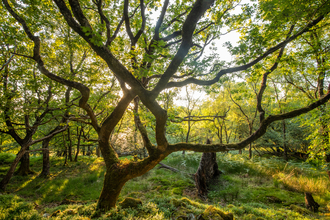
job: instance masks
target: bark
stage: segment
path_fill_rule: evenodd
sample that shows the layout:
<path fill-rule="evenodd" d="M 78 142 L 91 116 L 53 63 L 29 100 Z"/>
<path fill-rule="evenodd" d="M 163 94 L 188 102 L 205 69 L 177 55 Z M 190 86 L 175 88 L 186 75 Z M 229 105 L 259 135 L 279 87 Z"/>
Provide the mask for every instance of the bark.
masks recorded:
<path fill-rule="evenodd" d="M 77 126 L 77 134 L 78 138 L 77 147 L 77 151 L 75 157 L 74 162 L 77 162 L 80 149 L 80 145 L 81 137 L 83 129 L 83 128 L 82 126 L 78 135 L 78 129 L 79 129 Z M 85 154 L 84 150 L 83 152 L 83 156 Z"/>
<path fill-rule="evenodd" d="M 43 177 L 44 178 L 49 176 L 50 172 L 50 165 L 49 154 L 49 150 L 43 150 L 43 166 L 42 171 L 39 176 L 39 177 Z M 51 139 L 52 138 L 47 138 L 49 139 L 45 139 L 42 143 L 42 148 L 50 149 L 49 148 L 49 143 Z"/>
<path fill-rule="evenodd" d="M 62 134 L 63 136 L 62 135 L 63 139 L 64 147 L 64 152 L 65 160 L 63 165 L 66 166 L 67 165 L 68 151 L 68 150 L 65 138 L 64 133 Z"/>
<path fill-rule="evenodd" d="M 97 210 L 104 211 L 110 210 L 112 208 L 116 206 L 116 201 L 117 201 L 122 188 L 128 180 L 127 178 L 126 180 L 126 175 L 120 172 L 122 171 L 114 165 L 113 167 L 106 172 L 103 186 L 98 202 L 97 206 Z"/>
<path fill-rule="evenodd" d="M 218 165 L 216 161 L 216 153 L 212 152 L 208 152 L 210 153 L 203 153 L 202 156 L 199 166 L 199 167 L 195 175 L 195 183 L 198 191 L 198 195 L 202 198 L 206 197 L 208 191 L 208 187 L 212 181 L 213 180 L 217 178 L 221 173 L 222 172 L 218 169 Z M 208 138 L 207 143 L 207 145 L 211 143 L 209 139 Z"/>
<path fill-rule="evenodd" d="M 13 175 L 17 166 L 20 161 L 21 157 L 25 154 L 26 148 L 28 148 L 28 146 L 22 146 L 21 150 L 19 151 L 9 169 L 7 172 L 7 173 L 0 183 L 0 191 L 5 191 L 7 184 L 8 186 L 9 181 Z"/>
<path fill-rule="evenodd" d="M 22 157 L 20 160 L 20 166 L 16 173 L 18 175 L 22 176 L 26 176 L 30 174 L 31 174 L 35 173 L 30 169 L 30 157 L 29 152 L 26 152 Z M 29 147 L 25 150 L 28 151 L 29 151 Z"/>
<path fill-rule="evenodd" d="M 96 149 L 96 153 L 97 157 L 100 157 L 101 155 L 99 147 L 97 145 Z"/>
<path fill-rule="evenodd" d="M 175 168 L 174 168 L 162 163 L 159 163 L 160 167 L 157 169 L 161 169 L 162 168 L 170 170 L 174 172 L 179 172 L 179 170 Z"/>
<path fill-rule="evenodd" d="M 285 120 L 282 120 L 283 134 L 283 147 L 284 153 L 283 157 L 284 155 L 284 160 L 288 161 L 288 156 L 286 141 L 286 124 Z"/>
<path fill-rule="evenodd" d="M 318 203 L 316 202 L 315 202 L 314 198 L 313 198 L 311 193 L 309 193 L 305 192 L 305 202 L 306 208 L 314 212 L 318 212 L 318 208 L 320 207 Z"/>
<path fill-rule="evenodd" d="M 89 156 L 92 155 L 91 148 L 90 150 L 90 145 L 86 148 L 89 148 L 87 150 L 87 154 L 85 155 Z"/>
<path fill-rule="evenodd" d="M 70 127 L 68 129 L 68 139 L 69 143 L 68 148 L 68 159 L 72 162 L 73 161 L 72 156 L 72 142 L 71 138 Z"/>
<path fill-rule="evenodd" d="M 326 164 L 330 165 L 328 164 L 330 164 L 330 153 L 329 153 L 327 154 L 326 155 L 326 160 L 325 158 Z M 330 181 L 330 171 L 328 168 L 327 173 Z"/>

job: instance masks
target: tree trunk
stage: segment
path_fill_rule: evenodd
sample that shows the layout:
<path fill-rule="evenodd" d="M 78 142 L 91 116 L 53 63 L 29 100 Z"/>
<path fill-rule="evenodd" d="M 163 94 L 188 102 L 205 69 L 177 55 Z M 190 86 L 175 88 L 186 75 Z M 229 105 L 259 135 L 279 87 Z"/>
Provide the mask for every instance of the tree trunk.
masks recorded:
<path fill-rule="evenodd" d="M 252 145 L 250 142 L 249 147 L 249 159 L 253 158 L 252 157 Z M 252 134 L 253 125 L 249 122 L 251 121 L 248 121 L 249 125 L 249 133 L 250 137 Z"/>
<path fill-rule="evenodd" d="M 50 171 L 50 165 L 49 154 L 49 150 L 43 150 L 43 166 L 42 171 L 39 176 L 39 177 L 43 177 L 44 178 L 48 176 L 49 176 L 50 172 L 49 169 Z M 52 138 L 48 138 L 48 139 L 43 140 L 42 144 L 42 148 L 44 148 L 48 149 L 49 147 L 49 143 L 51 139 Z"/>
<path fill-rule="evenodd" d="M 309 193 L 305 192 L 305 202 L 306 208 L 314 212 L 318 212 L 318 208 L 320 207 L 318 203 L 315 202 L 314 198 L 313 198 L 311 193 Z"/>
<path fill-rule="evenodd" d="M 96 148 L 96 153 L 97 157 L 100 157 L 100 151 L 98 145 Z"/>
<path fill-rule="evenodd" d="M 25 153 L 25 152 L 28 147 L 26 146 L 22 146 L 21 149 L 16 156 L 16 157 L 12 163 L 4 178 L 1 180 L 0 185 L 0 191 L 5 191 L 6 187 L 8 184 L 10 180 L 14 173 L 17 166 L 20 161 L 20 160 Z M 27 145 L 29 145 L 28 143 Z"/>
<path fill-rule="evenodd" d="M 81 127 L 79 134 L 78 133 L 78 129 L 79 129 L 77 126 L 77 134 L 78 138 L 77 147 L 77 151 L 75 157 L 74 162 L 77 162 L 78 158 L 78 156 L 80 148 L 80 141 L 83 128 Z"/>
<path fill-rule="evenodd" d="M 198 195 L 202 198 L 205 198 L 207 194 L 208 190 L 209 189 L 207 189 L 212 180 L 219 176 L 221 172 L 218 168 L 218 166 L 216 160 L 216 153 L 212 152 L 208 153 L 203 153 L 202 156 L 199 166 L 199 167 L 195 175 L 195 183 L 198 191 Z M 208 138 L 207 143 L 208 144 L 212 143 L 211 142 Z"/>
<path fill-rule="evenodd" d="M 326 154 L 326 160 L 325 158 L 326 164 L 330 164 L 330 153 Z M 330 181 L 330 171 L 328 168 L 327 173 Z M 328 165 L 328 167 L 329 167 L 329 166 Z"/>
<path fill-rule="evenodd" d="M 103 187 L 99 198 L 97 206 L 97 210 L 104 211 L 110 210 L 111 208 L 116 207 L 116 202 L 120 194 L 122 188 L 128 180 L 125 179 L 126 175 L 121 173 L 119 169 L 114 166 L 113 166 L 111 170 L 107 170 L 105 176 Z"/>
<path fill-rule="evenodd" d="M 68 150 L 68 159 L 72 162 L 73 161 L 72 156 L 72 143 L 70 131 L 70 126 L 67 131 L 68 131 L 68 139 L 69 143 Z"/>
<path fill-rule="evenodd" d="M 30 157 L 29 152 L 26 152 L 22 157 L 20 160 L 20 166 L 17 172 L 15 173 L 18 175 L 22 176 L 26 176 L 30 174 L 33 174 L 34 172 L 30 170 Z M 29 149 L 29 147 L 27 147 L 26 151 L 30 150 Z"/>
<path fill-rule="evenodd" d="M 284 153 L 283 157 L 284 155 L 284 160 L 288 161 L 287 151 L 286 138 L 286 125 L 285 120 L 282 120 L 283 134 L 283 147 Z"/>
<path fill-rule="evenodd" d="M 63 135 L 64 149 L 65 147 L 64 152 L 65 160 L 63 165 L 66 166 L 67 164 L 68 151 L 66 142 L 64 134 L 64 132 L 62 133 Z"/>
<path fill-rule="evenodd" d="M 89 156 L 91 156 L 92 152 L 91 151 L 90 146 L 88 146 L 87 153 L 86 155 Z"/>

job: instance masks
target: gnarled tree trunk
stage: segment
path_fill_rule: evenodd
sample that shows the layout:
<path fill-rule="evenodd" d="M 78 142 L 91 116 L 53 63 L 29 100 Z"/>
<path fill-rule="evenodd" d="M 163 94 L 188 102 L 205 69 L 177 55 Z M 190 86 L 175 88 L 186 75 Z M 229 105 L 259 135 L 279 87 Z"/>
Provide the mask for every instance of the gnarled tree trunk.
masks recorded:
<path fill-rule="evenodd" d="M 206 197 L 208 191 L 208 187 L 212 180 L 213 180 L 221 174 L 221 172 L 218 168 L 218 165 L 216 161 L 216 153 L 214 152 L 211 152 L 207 153 L 203 153 L 202 156 L 199 166 L 199 167 L 195 175 L 195 183 L 198 191 L 198 195 L 202 198 Z M 207 144 L 211 144 L 210 140 L 208 138 L 207 143 Z"/>
<path fill-rule="evenodd" d="M 26 176 L 30 174 L 34 173 L 30 168 L 30 157 L 29 152 L 26 152 L 22 157 L 20 160 L 20 166 L 16 173 L 18 175 L 22 176 Z M 29 147 L 25 150 L 28 151 L 29 151 Z"/>
<path fill-rule="evenodd" d="M 25 153 L 27 148 L 28 148 L 27 146 L 29 146 L 29 142 L 26 146 L 22 146 L 20 150 L 16 156 L 16 157 L 12 163 L 4 178 L 1 180 L 0 185 L 0 191 L 5 191 L 6 187 L 8 184 L 10 180 L 14 173 L 17 166 L 20 161 L 20 160 Z"/>

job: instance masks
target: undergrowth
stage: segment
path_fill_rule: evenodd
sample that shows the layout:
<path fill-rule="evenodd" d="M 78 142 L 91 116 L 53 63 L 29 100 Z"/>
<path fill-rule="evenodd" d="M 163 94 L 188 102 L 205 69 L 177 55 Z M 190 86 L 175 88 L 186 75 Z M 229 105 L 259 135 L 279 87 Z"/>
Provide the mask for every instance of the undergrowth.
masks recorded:
<path fill-rule="evenodd" d="M 101 158 L 89 157 L 79 157 L 79 162 L 71 162 L 64 166 L 62 158 L 51 158 L 51 175 L 46 179 L 39 178 L 38 175 L 41 171 L 42 163 L 42 157 L 31 157 L 31 168 L 37 173 L 27 177 L 14 176 L 8 186 L 6 193 L 0 195 L 0 219 L 117 219 L 185 219 L 190 219 L 200 217 L 211 219 L 227 213 L 232 213 L 236 219 L 330 219 L 330 185 L 326 175 L 323 171 L 307 163 L 296 161 L 287 162 L 275 157 L 264 158 L 258 157 L 249 160 L 245 154 L 217 153 L 218 165 L 223 174 L 210 185 L 207 199 L 202 200 L 197 195 L 192 174 L 196 172 L 202 153 L 187 152 L 185 156 L 178 152 L 170 155 L 162 162 L 179 170 L 178 173 L 156 167 L 145 175 L 128 181 L 122 191 L 118 200 L 120 202 L 129 197 L 141 200 L 143 204 L 133 208 L 123 208 L 119 205 L 110 211 L 102 214 L 95 211 L 98 197 L 102 188 L 105 170 L 104 163 Z M 314 199 L 321 205 L 319 213 L 313 213 L 304 208 L 304 192 L 312 192 Z M 4 174 L 13 159 L 13 155 L 6 155 L 0 153 L 1 163 L 0 176 Z"/>

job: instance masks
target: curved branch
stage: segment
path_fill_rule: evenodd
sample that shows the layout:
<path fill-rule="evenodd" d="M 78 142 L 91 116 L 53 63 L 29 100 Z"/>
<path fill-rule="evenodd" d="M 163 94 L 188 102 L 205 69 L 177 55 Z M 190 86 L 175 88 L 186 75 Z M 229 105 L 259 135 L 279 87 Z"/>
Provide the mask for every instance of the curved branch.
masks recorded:
<path fill-rule="evenodd" d="M 322 15 L 305 26 L 305 27 L 295 34 L 273 47 L 268 49 L 266 52 L 249 63 L 244 65 L 239 66 L 226 69 L 220 70 L 215 77 L 211 80 L 201 80 L 194 78 L 189 78 L 183 81 L 177 82 L 170 82 L 165 85 L 164 84 L 165 88 L 180 87 L 187 85 L 192 83 L 198 85 L 211 85 L 219 81 L 220 77 L 221 77 L 226 74 L 241 71 L 243 71 L 253 66 L 254 65 L 279 49 L 286 46 L 289 43 L 306 32 L 307 32 L 313 27 L 323 20 L 325 16 L 323 15 Z"/>
<path fill-rule="evenodd" d="M 169 4 L 169 0 L 165 0 L 162 8 L 161 14 L 156 24 L 154 37 L 152 37 L 156 40 L 160 39 L 159 38 L 159 36 L 160 28 L 163 23 L 164 17 L 167 10 L 167 8 Z"/>
<path fill-rule="evenodd" d="M 133 107 L 134 115 L 134 120 L 135 124 L 139 131 L 142 137 L 144 145 L 145 146 L 147 150 L 149 155 L 153 155 L 155 151 L 155 148 L 150 141 L 146 128 L 145 128 L 140 119 L 138 111 L 139 98 L 137 97 L 135 97 L 134 100 L 134 109 Z"/>
<path fill-rule="evenodd" d="M 186 20 L 183 25 L 182 32 L 182 42 L 176 54 L 156 86 L 153 91 L 153 98 L 156 98 L 161 91 L 166 88 L 167 83 L 173 75 L 177 70 L 179 66 L 182 62 L 184 58 L 187 54 L 192 45 L 192 37 L 196 27 L 197 22 L 209 7 L 213 4 L 214 0 L 197 0 L 192 9 L 188 15 Z"/>
<path fill-rule="evenodd" d="M 47 69 L 45 67 L 40 55 L 40 44 L 41 44 L 39 36 L 34 36 L 27 25 L 24 19 L 19 16 L 18 14 L 13 11 L 9 4 L 7 0 L 2 0 L 6 8 L 15 19 L 22 25 L 24 30 L 27 35 L 34 43 L 33 56 L 33 60 L 37 61 L 38 68 L 41 73 L 45 75 L 49 78 L 64 85 L 75 88 L 80 92 L 82 96 L 79 102 L 79 106 L 85 110 L 90 117 L 92 121 L 93 126 L 98 132 L 99 128 L 97 120 L 93 111 L 87 103 L 89 96 L 90 92 L 89 88 L 82 84 L 74 81 L 67 80 L 52 73 Z M 77 15 L 81 21 L 80 22 L 86 25 L 86 21 L 85 21 L 80 8 L 74 10 Z M 74 5 L 77 3 L 76 0 L 69 0 Z M 54 0 L 59 2 L 66 4 L 61 0 Z M 70 14 L 71 16 L 71 11 Z"/>
<path fill-rule="evenodd" d="M 292 118 L 306 113 L 324 104 L 330 100 L 330 90 L 324 97 L 313 103 L 305 107 L 298 109 L 285 113 L 277 115 L 271 115 L 264 119 L 261 123 L 259 127 L 254 133 L 244 140 L 238 143 L 228 144 L 213 144 L 209 145 L 205 144 L 196 144 L 180 143 L 169 145 L 168 149 L 168 153 L 185 150 L 189 150 L 197 152 L 221 152 L 233 150 L 238 150 L 242 149 L 246 146 L 259 138 L 266 133 L 267 127 L 273 122 L 281 120 L 286 119 Z"/>

